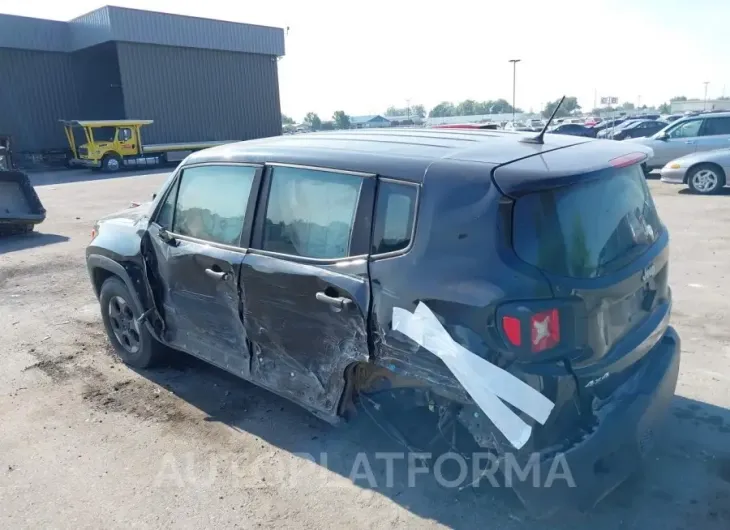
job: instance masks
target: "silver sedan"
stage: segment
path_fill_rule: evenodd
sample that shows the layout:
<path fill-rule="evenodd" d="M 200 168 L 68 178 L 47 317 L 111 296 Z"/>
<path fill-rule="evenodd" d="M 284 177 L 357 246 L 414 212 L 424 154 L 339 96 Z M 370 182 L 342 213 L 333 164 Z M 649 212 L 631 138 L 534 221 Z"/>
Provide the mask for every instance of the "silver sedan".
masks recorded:
<path fill-rule="evenodd" d="M 673 160 L 666 164 L 661 170 L 661 181 L 673 184 L 687 184 L 694 193 L 707 195 L 716 193 L 728 183 L 726 177 L 730 172 L 730 148 L 711 151 L 701 152 L 684 156 Z"/>

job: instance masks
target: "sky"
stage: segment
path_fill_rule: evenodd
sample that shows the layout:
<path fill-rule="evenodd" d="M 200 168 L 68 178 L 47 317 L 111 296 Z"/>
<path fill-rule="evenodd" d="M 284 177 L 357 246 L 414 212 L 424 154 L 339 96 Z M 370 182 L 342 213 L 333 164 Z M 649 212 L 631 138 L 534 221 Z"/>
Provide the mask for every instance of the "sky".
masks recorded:
<path fill-rule="evenodd" d="M 704 98 L 705 81 L 709 82 L 708 97 L 730 96 L 730 2 L 724 0 L 458 0 L 423 2 L 403 0 L 356 2 L 321 0 L 209 0 L 185 3 L 178 0 L 68 0 L 64 2 L 0 0 L 0 13 L 68 20 L 106 4 L 287 28 L 286 55 L 278 62 L 282 111 L 299 121 L 310 110 L 327 120 L 335 110 L 343 110 L 349 115 L 382 114 L 388 106 L 425 105 L 427 109 L 443 101 L 512 99 L 513 71 L 509 59 L 521 59 L 516 71 L 516 106 L 537 112 L 561 95 L 576 96 L 583 109 L 592 110 L 597 97 L 612 96 L 636 104 L 659 104 L 674 96 Z"/>

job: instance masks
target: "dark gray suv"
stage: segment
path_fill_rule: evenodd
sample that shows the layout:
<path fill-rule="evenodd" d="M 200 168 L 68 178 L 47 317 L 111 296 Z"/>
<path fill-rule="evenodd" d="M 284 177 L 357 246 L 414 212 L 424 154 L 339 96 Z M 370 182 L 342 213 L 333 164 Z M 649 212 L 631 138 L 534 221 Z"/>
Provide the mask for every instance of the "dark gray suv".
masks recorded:
<path fill-rule="evenodd" d="M 294 401 L 333 424 L 357 411 L 359 404 L 387 403 L 406 412 L 425 411 L 450 443 L 458 428 L 477 450 L 488 451 L 502 461 L 509 455 L 548 469 L 559 456 L 570 466 L 577 488 L 558 483 L 547 489 L 524 482 L 512 485 L 526 505 L 540 512 L 565 504 L 589 508 L 637 468 L 673 395 L 679 369 L 680 339 L 669 323 L 672 296 L 668 283 L 668 233 L 660 220 L 641 169 L 649 151 L 630 144 L 548 134 L 543 143 L 523 134 L 498 131 L 412 129 L 339 132 L 277 137 L 217 147 L 190 155 L 173 173 L 152 202 L 99 221 L 87 252 L 88 269 L 111 343 L 128 364 L 145 369 L 165 354 L 189 353 Z M 416 448 L 412 433 L 401 431 L 399 436 Z"/>

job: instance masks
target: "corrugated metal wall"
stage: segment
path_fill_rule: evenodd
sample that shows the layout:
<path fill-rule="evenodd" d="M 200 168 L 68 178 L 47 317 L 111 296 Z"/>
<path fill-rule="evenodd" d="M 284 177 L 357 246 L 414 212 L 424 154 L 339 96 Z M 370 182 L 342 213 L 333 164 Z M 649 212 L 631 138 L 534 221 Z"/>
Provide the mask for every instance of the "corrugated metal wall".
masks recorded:
<path fill-rule="evenodd" d="M 150 143 L 214 140 L 243 140 L 281 134 L 281 116 L 278 83 L 278 70 L 275 56 L 140 44 L 117 43 L 119 61 L 127 119 L 154 119 L 155 123 L 143 129 L 143 142 Z"/>
<path fill-rule="evenodd" d="M 68 51 L 70 47 L 70 36 L 71 30 L 69 24 L 64 22 L 17 16 L 0 14 L 0 48 L 12 48 L 42 51 Z"/>
<path fill-rule="evenodd" d="M 285 54 L 284 31 L 280 28 L 261 26 L 194 17 L 181 16 L 162 13 L 115 7 L 106 7 L 97 11 L 107 10 L 111 33 L 110 40 L 162 45 L 243 52 L 282 56 Z M 71 23 L 76 24 L 78 18 Z"/>
<path fill-rule="evenodd" d="M 69 54 L 0 48 L 0 62 L 3 74 L 0 83 L 0 133 L 13 135 L 16 151 L 35 151 L 51 148 L 62 148 L 66 146 L 66 142 L 62 127 L 58 120 L 77 116 L 79 110 L 76 85 L 72 65 L 72 58 Z"/>
<path fill-rule="evenodd" d="M 79 103 L 79 113 L 71 118 L 88 120 L 99 119 L 124 119 L 125 115 L 123 89 L 117 55 L 116 43 L 106 43 L 82 50 L 73 53 L 74 70 L 77 82 Z"/>

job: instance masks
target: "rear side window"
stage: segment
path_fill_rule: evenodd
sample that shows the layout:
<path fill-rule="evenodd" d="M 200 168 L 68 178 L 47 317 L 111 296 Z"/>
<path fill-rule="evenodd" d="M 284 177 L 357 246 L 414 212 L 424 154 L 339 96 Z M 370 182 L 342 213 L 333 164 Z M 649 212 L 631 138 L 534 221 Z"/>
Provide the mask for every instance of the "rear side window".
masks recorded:
<path fill-rule="evenodd" d="M 174 210 L 173 231 L 178 234 L 212 242 L 235 246 L 239 245 L 248 202 L 256 171 L 256 167 L 232 166 L 204 166 L 185 169 L 179 180 L 177 198 Z M 160 216 L 165 214 L 164 205 Z"/>
<path fill-rule="evenodd" d="M 724 117 L 720 118 L 706 118 L 704 121 L 704 125 L 702 133 L 703 136 L 730 135 L 730 118 Z"/>
<path fill-rule="evenodd" d="M 410 245 L 412 237 L 415 220 L 417 192 L 418 188 L 413 185 L 404 184 L 382 180 L 379 184 L 376 208 L 375 222 L 373 236 L 372 254 L 382 254 L 404 250 Z"/>
<path fill-rule="evenodd" d="M 640 165 L 625 168 L 604 170 L 587 182 L 526 195 L 516 201 L 513 214 L 513 245 L 518 256 L 525 261 L 550 273 L 577 278 L 593 278 L 616 271 L 629 263 L 648 248 L 656 239 L 663 229 Z"/>
<path fill-rule="evenodd" d="M 337 259 L 349 256 L 351 238 L 363 177 L 349 174 L 300 168 L 278 166 L 273 168 L 264 229 L 263 249 L 287 255 L 321 259 Z"/>

